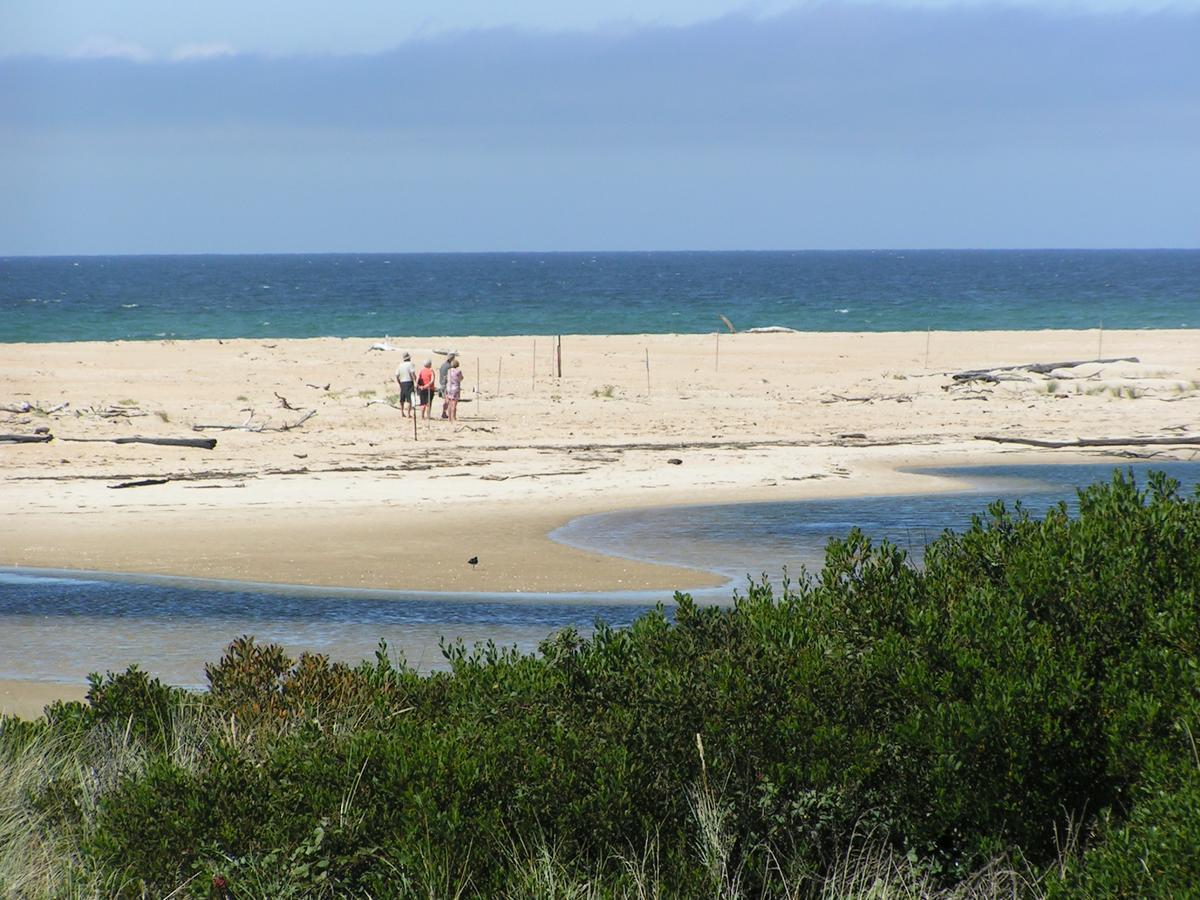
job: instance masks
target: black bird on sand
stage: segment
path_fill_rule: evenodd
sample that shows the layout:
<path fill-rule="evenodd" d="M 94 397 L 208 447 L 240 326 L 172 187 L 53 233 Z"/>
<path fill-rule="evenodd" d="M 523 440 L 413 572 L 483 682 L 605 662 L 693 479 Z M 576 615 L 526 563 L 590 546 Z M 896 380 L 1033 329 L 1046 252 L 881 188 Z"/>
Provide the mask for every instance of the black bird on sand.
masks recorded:
<path fill-rule="evenodd" d="M 473 556 L 468 560 L 468 564 L 473 568 L 477 565 L 479 561 L 478 556 Z"/>

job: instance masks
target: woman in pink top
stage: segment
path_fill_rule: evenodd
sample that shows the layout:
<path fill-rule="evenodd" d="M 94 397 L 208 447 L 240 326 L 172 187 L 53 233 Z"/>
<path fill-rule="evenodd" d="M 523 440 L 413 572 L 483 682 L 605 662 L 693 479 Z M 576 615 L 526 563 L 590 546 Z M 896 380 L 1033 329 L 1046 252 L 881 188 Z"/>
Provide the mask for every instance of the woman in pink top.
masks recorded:
<path fill-rule="evenodd" d="M 460 397 L 463 374 L 457 359 L 452 362 L 447 375 L 444 398 L 446 402 L 448 420 L 457 421 L 457 405 Z"/>

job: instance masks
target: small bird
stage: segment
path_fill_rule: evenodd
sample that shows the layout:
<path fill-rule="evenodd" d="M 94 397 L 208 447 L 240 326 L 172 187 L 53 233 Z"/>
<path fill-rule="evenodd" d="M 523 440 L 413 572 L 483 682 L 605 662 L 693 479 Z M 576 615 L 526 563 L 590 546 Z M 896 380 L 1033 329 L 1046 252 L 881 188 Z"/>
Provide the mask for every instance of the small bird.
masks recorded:
<path fill-rule="evenodd" d="M 467 561 L 469 565 L 473 568 L 477 565 L 479 561 L 478 556 L 473 556 Z"/>

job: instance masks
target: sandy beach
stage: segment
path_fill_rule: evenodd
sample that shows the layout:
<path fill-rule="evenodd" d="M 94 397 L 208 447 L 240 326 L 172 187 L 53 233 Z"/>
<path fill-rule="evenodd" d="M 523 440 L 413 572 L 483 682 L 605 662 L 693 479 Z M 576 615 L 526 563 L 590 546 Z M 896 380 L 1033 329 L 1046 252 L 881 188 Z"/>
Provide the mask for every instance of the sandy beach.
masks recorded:
<path fill-rule="evenodd" d="M 281 583 L 445 591 L 551 591 L 692 588 L 721 583 L 714 574 L 605 557 L 551 542 L 549 531 L 581 514 L 632 507 L 929 491 L 952 483 L 898 471 L 909 466 L 1119 459 L 1122 452 L 1190 460 L 1200 449 L 1183 444 L 1049 450 L 977 439 L 979 435 L 1058 440 L 1139 436 L 1178 440 L 1200 434 L 1200 332 L 1172 331 L 564 336 L 560 378 L 550 337 L 477 337 L 16 344 L 0 346 L 0 434 L 52 433 L 47 443 L 0 444 L 0 565 L 165 574 Z M 446 349 L 459 351 L 466 379 L 459 421 L 418 421 L 417 428 L 395 408 L 394 370 L 407 349 L 417 363 Z M 962 370 L 1134 356 L 1137 360 L 1044 373 L 996 372 L 1000 380 L 955 382 Z M 110 441 L 133 437 L 216 438 L 214 450 Z"/>

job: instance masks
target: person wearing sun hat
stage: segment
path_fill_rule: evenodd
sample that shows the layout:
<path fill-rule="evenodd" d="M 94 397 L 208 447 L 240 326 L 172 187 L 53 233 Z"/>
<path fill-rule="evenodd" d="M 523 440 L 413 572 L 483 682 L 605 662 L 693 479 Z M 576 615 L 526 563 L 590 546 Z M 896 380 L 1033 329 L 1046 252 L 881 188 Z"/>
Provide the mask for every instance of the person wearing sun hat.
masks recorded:
<path fill-rule="evenodd" d="M 411 360 L 410 352 L 405 351 L 401 362 L 396 371 L 395 376 L 400 388 L 400 395 L 399 400 L 402 416 L 407 417 L 414 412 L 413 401 L 414 382 L 416 375 L 415 367 Z"/>

